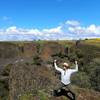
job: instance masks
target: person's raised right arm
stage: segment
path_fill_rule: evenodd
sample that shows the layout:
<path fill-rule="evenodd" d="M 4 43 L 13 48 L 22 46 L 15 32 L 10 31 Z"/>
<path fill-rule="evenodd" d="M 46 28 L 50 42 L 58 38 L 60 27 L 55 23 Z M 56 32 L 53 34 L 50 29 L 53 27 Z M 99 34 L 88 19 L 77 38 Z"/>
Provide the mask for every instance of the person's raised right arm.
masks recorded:
<path fill-rule="evenodd" d="M 58 61 L 56 60 L 54 60 L 54 66 L 57 71 L 62 72 L 63 70 L 57 66 L 56 62 Z"/>

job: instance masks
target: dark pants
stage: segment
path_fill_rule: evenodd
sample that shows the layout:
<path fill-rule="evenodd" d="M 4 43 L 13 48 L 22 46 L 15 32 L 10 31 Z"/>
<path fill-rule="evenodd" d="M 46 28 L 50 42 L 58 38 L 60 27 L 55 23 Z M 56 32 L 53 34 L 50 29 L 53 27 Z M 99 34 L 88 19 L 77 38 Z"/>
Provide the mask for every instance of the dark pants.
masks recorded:
<path fill-rule="evenodd" d="M 63 84 L 63 83 L 59 83 L 61 84 L 57 85 L 54 91 L 54 96 L 59 96 L 63 95 L 67 97 L 71 100 L 75 100 L 75 94 L 70 90 L 73 90 L 70 84 L 66 85 Z"/>

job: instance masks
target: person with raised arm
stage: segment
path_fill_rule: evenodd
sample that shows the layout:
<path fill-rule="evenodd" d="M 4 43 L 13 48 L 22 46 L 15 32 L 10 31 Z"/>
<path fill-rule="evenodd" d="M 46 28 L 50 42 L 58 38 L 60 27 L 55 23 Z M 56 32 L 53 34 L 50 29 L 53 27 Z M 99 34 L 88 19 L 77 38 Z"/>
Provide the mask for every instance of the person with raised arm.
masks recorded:
<path fill-rule="evenodd" d="M 59 86 L 58 84 L 55 91 L 58 93 L 62 90 L 61 89 L 65 88 L 69 89 L 67 90 L 70 91 L 73 96 L 74 99 L 71 100 L 75 100 L 75 95 L 71 90 L 71 79 L 70 79 L 72 74 L 76 72 L 78 72 L 78 64 L 76 60 L 75 63 L 75 68 L 73 69 L 71 69 L 68 63 L 63 63 L 63 68 L 58 67 L 57 64 L 57 60 L 54 60 L 54 65 L 55 69 L 61 73 L 61 83 L 60 81 Z"/>

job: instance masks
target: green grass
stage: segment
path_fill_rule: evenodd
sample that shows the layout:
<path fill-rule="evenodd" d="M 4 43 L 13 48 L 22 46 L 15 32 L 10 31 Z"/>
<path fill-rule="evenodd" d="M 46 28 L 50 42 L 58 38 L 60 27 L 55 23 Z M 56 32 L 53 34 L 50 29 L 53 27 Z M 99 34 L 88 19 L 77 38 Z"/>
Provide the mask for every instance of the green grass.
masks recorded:
<path fill-rule="evenodd" d="M 40 100 L 49 100 L 49 99 L 46 93 L 42 91 L 39 91 L 38 96 L 39 94 Z"/>
<path fill-rule="evenodd" d="M 100 38 L 95 38 L 97 39 L 92 39 L 84 40 L 84 43 L 91 45 L 94 45 L 100 47 Z"/>
<path fill-rule="evenodd" d="M 18 100 L 33 100 L 33 94 L 29 92 L 27 93 L 23 93 L 25 94 L 20 95 Z"/>

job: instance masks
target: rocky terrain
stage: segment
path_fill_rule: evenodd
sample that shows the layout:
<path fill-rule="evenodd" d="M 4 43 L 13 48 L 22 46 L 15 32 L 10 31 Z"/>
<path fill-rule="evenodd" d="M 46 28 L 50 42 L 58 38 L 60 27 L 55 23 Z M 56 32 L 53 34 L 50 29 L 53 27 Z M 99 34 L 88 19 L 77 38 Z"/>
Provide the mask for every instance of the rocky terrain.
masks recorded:
<path fill-rule="evenodd" d="M 69 99 L 64 96 L 56 97 L 52 97 L 51 92 L 55 86 L 59 83 L 59 73 L 55 71 L 53 64 L 54 59 L 58 60 L 57 64 L 59 65 L 57 66 L 61 66 L 64 61 L 69 62 L 73 69 L 75 59 L 76 60 L 78 60 L 79 66 L 79 72 L 72 76 L 71 81 L 72 79 L 72 86 L 77 97 L 77 100 L 99 100 L 100 98 L 100 86 L 99 88 L 100 80 L 100 67 L 99 69 L 100 63 L 100 42 L 99 38 L 94 40 L 88 40 L 68 41 L 43 41 L 23 42 L 1 42 L 0 45 L 0 100 L 67 100 Z"/>

